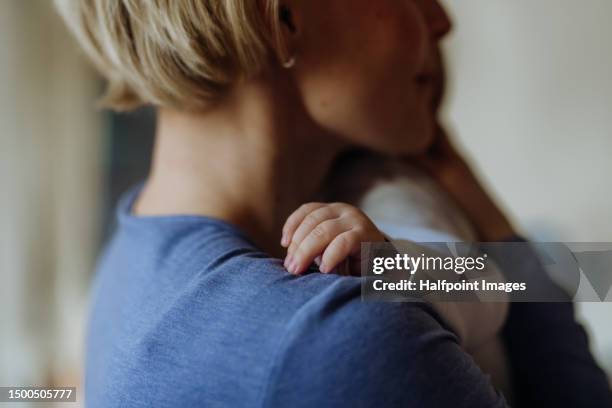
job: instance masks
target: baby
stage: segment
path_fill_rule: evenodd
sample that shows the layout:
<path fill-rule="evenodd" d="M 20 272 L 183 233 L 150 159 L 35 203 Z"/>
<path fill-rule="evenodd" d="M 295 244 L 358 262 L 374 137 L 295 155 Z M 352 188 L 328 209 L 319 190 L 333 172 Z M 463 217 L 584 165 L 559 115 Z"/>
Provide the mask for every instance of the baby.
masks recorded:
<path fill-rule="evenodd" d="M 369 155 L 352 161 L 347 165 L 336 170 L 330 191 L 334 192 L 333 199 L 350 202 L 306 203 L 289 216 L 284 226 L 280 245 L 288 249 L 284 265 L 291 274 L 302 274 L 315 262 L 322 273 L 350 274 L 360 276 L 361 242 L 389 242 L 399 249 L 413 241 L 428 242 L 477 241 L 476 235 L 463 215 L 424 173 L 398 160 L 389 160 Z M 498 334 L 505 321 L 508 309 L 506 294 L 502 293 L 491 302 L 430 302 L 439 315 L 456 334 L 463 348 L 472 355 L 483 371 L 490 374 L 495 385 L 508 395 L 509 389 L 503 349 Z M 503 277 L 492 262 L 487 262 L 486 278 L 503 281 Z"/>

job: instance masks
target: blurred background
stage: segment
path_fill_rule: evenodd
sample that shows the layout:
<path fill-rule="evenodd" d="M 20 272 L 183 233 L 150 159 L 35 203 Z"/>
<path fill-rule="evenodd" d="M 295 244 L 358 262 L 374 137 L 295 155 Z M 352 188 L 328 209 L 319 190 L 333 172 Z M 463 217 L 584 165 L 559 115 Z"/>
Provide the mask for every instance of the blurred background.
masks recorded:
<path fill-rule="evenodd" d="M 1 0 L 0 5 L 0 317 L 0 385 L 80 385 L 84 328 L 90 283 L 97 253 L 113 225 L 113 208 L 120 193 L 146 174 L 154 129 L 154 111 L 147 109 L 121 115 L 95 110 L 95 101 L 102 89 L 102 81 L 92 71 L 52 8 L 51 0 Z M 444 120 L 504 208 L 532 239 L 556 241 L 612 241 L 611 201 L 612 151 L 612 26 L 608 25 L 612 4 L 609 0 L 574 1 L 570 0 L 445 0 L 456 27 L 444 46 L 451 71 Z M 578 313 L 591 335 L 592 348 L 602 366 L 612 373 L 612 303 L 579 303 Z"/>

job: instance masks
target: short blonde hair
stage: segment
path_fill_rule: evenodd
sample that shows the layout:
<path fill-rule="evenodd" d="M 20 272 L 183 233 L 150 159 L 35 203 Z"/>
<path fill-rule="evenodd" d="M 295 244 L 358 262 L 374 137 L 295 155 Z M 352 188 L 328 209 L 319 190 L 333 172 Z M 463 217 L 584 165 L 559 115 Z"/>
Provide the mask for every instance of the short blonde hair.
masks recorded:
<path fill-rule="evenodd" d="M 108 87 L 101 104 L 121 111 L 147 104 L 177 107 L 190 110 L 202 108 L 219 97 L 236 81 L 243 77 L 255 74 L 268 64 L 272 55 L 284 60 L 286 56 L 281 38 L 278 0 L 55 0 L 56 5 L 64 19 L 98 69 L 108 81 Z"/>

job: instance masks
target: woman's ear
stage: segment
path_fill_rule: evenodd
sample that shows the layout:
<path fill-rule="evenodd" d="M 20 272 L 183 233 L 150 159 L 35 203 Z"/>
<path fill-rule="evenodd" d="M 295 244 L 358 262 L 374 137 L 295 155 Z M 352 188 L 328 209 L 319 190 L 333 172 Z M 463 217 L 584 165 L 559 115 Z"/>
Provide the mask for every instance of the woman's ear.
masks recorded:
<path fill-rule="evenodd" d="M 277 21 L 273 22 L 278 25 L 276 36 L 278 54 L 282 65 L 286 68 L 290 68 L 295 64 L 296 58 L 296 41 L 299 25 L 297 20 L 298 12 L 296 9 L 296 5 L 289 1 L 283 1 L 278 3 L 278 9 L 276 13 Z"/>

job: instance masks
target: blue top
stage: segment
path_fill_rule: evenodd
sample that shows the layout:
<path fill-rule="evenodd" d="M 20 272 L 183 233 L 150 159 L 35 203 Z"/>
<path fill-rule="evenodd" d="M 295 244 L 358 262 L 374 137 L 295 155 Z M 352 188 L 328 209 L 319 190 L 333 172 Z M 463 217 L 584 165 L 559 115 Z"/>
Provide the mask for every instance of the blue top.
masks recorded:
<path fill-rule="evenodd" d="M 136 189 L 122 198 L 118 211 L 118 227 L 101 260 L 95 281 L 87 341 L 86 398 L 88 407 L 372 407 L 389 406 L 420 407 L 506 407 L 505 399 L 491 387 L 489 380 L 459 346 L 457 338 L 429 306 L 421 302 L 399 303 L 361 303 L 359 278 L 311 273 L 297 278 L 287 273 L 280 262 L 259 250 L 234 226 L 216 219 L 198 216 L 135 217 L 129 211 L 137 193 Z M 516 374 L 514 379 L 518 400 L 529 406 L 612 406 L 605 377 L 592 360 L 582 329 L 574 322 L 571 304 L 521 304 L 512 309 L 506 330 L 508 350 Z"/>

